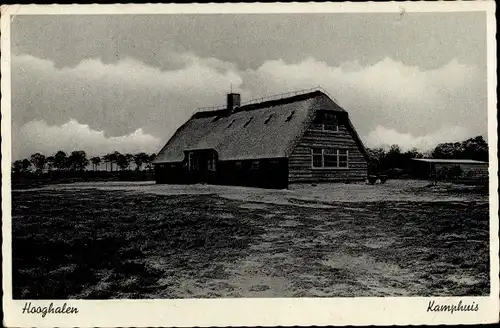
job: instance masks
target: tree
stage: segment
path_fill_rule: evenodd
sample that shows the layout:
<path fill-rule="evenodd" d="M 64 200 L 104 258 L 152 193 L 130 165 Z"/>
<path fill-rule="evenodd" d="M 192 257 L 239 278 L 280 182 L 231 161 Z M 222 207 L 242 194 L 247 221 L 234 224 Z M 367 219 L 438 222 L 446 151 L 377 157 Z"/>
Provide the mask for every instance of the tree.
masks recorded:
<path fill-rule="evenodd" d="M 442 144 L 438 144 L 432 152 L 432 156 L 433 158 L 444 159 L 452 159 L 457 157 L 456 146 L 452 143 L 440 143 Z"/>
<path fill-rule="evenodd" d="M 67 168 L 67 161 L 68 159 L 66 154 L 64 151 L 60 150 L 53 156 L 53 165 L 58 171 L 63 170 Z"/>
<path fill-rule="evenodd" d="M 54 167 L 54 156 L 50 156 L 46 158 L 47 166 L 48 169 L 51 173 Z"/>
<path fill-rule="evenodd" d="M 93 170 L 96 171 L 98 166 L 101 162 L 101 158 L 99 157 L 93 157 L 89 160 L 92 162 L 93 166 Z"/>
<path fill-rule="evenodd" d="M 125 156 L 126 156 L 129 163 L 130 166 L 130 163 L 134 161 L 134 155 L 129 153 L 125 154 Z M 127 168 L 129 168 L 128 166 Z"/>
<path fill-rule="evenodd" d="M 120 152 L 116 151 L 112 152 L 114 153 L 109 154 L 109 158 L 111 166 L 111 171 L 113 171 L 113 164 L 116 163 L 117 165 L 118 158 L 121 154 Z"/>
<path fill-rule="evenodd" d="M 463 158 L 473 159 L 483 161 L 488 161 L 489 157 L 488 152 L 488 145 L 481 135 L 476 137 L 468 139 L 462 143 L 462 154 Z"/>
<path fill-rule="evenodd" d="M 435 147 L 435 148 L 432 152 L 432 158 L 449 159 L 470 159 L 484 161 L 488 161 L 488 145 L 481 135 L 461 142 L 447 143 L 442 143 Z"/>
<path fill-rule="evenodd" d="M 107 169 L 107 163 L 111 164 L 110 165 L 110 171 L 113 172 L 113 164 L 117 163 L 117 162 L 119 155 L 122 155 L 117 151 L 112 152 L 114 153 L 109 153 L 103 156 L 102 158 L 103 160 L 106 164 L 106 171 Z"/>
<path fill-rule="evenodd" d="M 111 172 L 112 170 L 112 165 L 110 157 L 110 154 L 107 154 L 102 157 L 102 161 L 105 163 L 106 171 L 108 171 L 108 163 L 111 163 Z"/>
<path fill-rule="evenodd" d="M 454 165 L 450 168 L 449 173 L 449 180 L 454 180 L 459 178 L 463 173 L 463 171 L 460 165 Z"/>
<path fill-rule="evenodd" d="M 118 153 L 116 162 L 121 171 L 127 169 L 130 164 L 132 156 L 129 154 L 119 154 Z"/>
<path fill-rule="evenodd" d="M 38 153 L 34 153 L 36 154 L 32 154 L 30 158 L 30 162 L 32 163 L 36 170 L 36 171 L 38 174 L 42 173 L 45 167 L 46 162 L 46 158 L 45 155 Z"/>
<path fill-rule="evenodd" d="M 22 172 L 23 170 L 23 161 L 21 160 L 15 160 L 12 166 L 12 171 L 14 174 L 18 174 Z"/>
<path fill-rule="evenodd" d="M 149 155 L 143 152 L 142 152 L 134 155 L 134 162 L 136 166 L 136 170 L 139 171 L 142 169 L 142 165 L 145 163 L 148 163 L 149 159 Z"/>
<path fill-rule="evenodd" d="M 412 149 L 402 154 L 406 157 L 410 159 L 413 158 L 423 158 L 424 156 L 425 155 L 417 150 L 419 149 L 413 148 Z"/>
<path fill-rule="evenodd" d="M 156 155 L 157 154 L 153 153 L 149 155 L 148 156 L 147 161 L 144 161 L 145 165 L 146 163 L 146 167 L 148 170 L 152 170 L 153 168 L 153 162 L 156 157 Z"/>
<path fill-rule="evenodd" d="M 368 157 L 369 157 L 368 168 L 369 172 L 373 173 L 377 173 L 381 171 L 381 161 L 383 161 L 386 155 L 385 150 L 382 148 L 378 148 L 374 149 L 367 149 Z"/>
<path fill-rule="evenodd" d="M 71 169 L 78 171 L 80 171 L 84 170 L 89 163 L 89 160 L 87 159 L 85 151 L 81 150 L 77 150 L 79 151 L 73 151 L 69 157 L 68 160 Z"/>
<path fill-rule="evenodd" d="M 387 151 L 382 148 L 371 149 L 367 149 L 368 155 L 369 156 L 368 169 L 370 173 L 382 173 L 394 176 L 407 172 L 411 169 L 412 163 L 412 158 L 422 158 L 424 155 L 415 148 L 404 152 L 403 153 L 398 145 L 393 145 Z"/>
<path fill-rule="evenodd" d="M 26 159 L 23 159 L 22 162 L 22 171 L 25 172 L 30 171 L 31 165 L 31 164 L 30 160 Z"/>
<path fill-rule="evenodd" d="M 394 144 L 390 148 L 386 155 L 386 159 L 389 164 L 390 164 L 389 167 L 392 168 L 392 167 L 401 168 L 401 150 L 399 146 Z"/>
<path fill-rule="evenodd" d="M 436 180 L 438 181 L 442 180 L 447 181 L 452 181 L 458 178 L 462 175 L 463 171 L 459 165 L 455 165 L 450 167 L 447 166 L 443 166 L 436 170 Z"/>
<path fill-rule="evenodd" d="M 401 151 L 399 145 L 393 145 L 386 151 L 379 149 L 378 154 L 379 152 L 379 171 L 386 173 L 386 171 L 397 168 L 402 168 L 401 157 Z"/>
<path fill-rule="evenodd" d="M 405 152 L 401 154 L 401 161 L 400 159 L 402 169 L 407 170 L 407 172 L 412 170 L 413 158 L 422 158 L 425 156 L 415 148 L 412 148 L 412 149 Z"/>

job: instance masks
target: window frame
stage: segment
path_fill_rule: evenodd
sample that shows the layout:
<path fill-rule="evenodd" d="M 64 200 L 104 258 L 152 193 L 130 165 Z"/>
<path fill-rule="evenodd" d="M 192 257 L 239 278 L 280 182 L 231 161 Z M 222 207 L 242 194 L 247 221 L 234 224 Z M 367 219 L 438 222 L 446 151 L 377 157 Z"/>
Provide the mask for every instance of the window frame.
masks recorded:
<path fill-rule="evenodd" d="M 311 147 L 311 169 L 318 170 L 344 170 L 349 169 L 349 150 L 344 148 L 318 147 Z M 326 156 L 335 156 L 336 160 L 336 166 L 325 166 L 325 149 L 327 152 Z M 319 155 L 317 150 L 321 150 L 321 166 L 315 166 L 315 162 L 314 157 Z M 341 157 L 345 158 L 346 166 L 340 166 L 341 161 L 340 159 Z M 333 151 L 334 153 L 327 154 L 329 151 Z"/>
<path fill-rule="evenodd" d="M 188 155 L 188 170 L 191 171 L 200 171 L 200 160 L 198 156 L 193 152 L 189 152 Z"/>
<path fill-rule="evenodd" d="M 217 170 L 216 163 L 216 159 L 215 154 L 211 154 L 207 161 L 207 170 L 213 172 L 215 172 Z"/>
<path fill-rule="evenodd" d="M 315 169 L 320 169 L 324 167 L 323 163 L 324 163 L 323 153 L 323 149 L 322 148 L 318 148 L 315 147 L 311 148 L 311 167 Z M 321 165 L 319 166 L 315 166 L 315 156 L 320 156 L 320 161 Z M 319 155 L 318 152 L 317 152 L 319 149 Z"/>
<path fill-rule="evenodd" d="M 261 166 L 261 164 L 259 160 L 252 160 L 250 163 L 250 170 L 259 170 Z"/>
<path fill-rule="evenodd" d="M 247 127 L 253 120 L 253 116 L 251 117 L 247 120 L 247 121 L 243 126 L 243 127 Z"/>
<path fill-rule="evenodd" d="M 318 131 L 330 133 L 335 133 L 339 132 L 339 124 L 338 117 L 334 114 L 329 113 L 327 114 L 323 114 L 321 117 L 320 114 L 315 118 L 311 124 L 311 130 L 316 131 Z M 332 115 L 332 117 L 334 121 L 327 120 L 326 115 Z M 328 129 L 324 128 L 327 126 L 335 126 L 335 129 Z M 320 123 L 316 122 L 316 120 L 320 120 Z M 321 126 L 321 128 L 317 127 Z M 330 124 L 333 123 L 335 124 Z"/>
<path fill-rule="evenodd" d="M 349 153 L 348 149 L 339 149 L 341 148 L 337 149 L 337 164 L 339 168 L 349 168 Z M 341 157 L 345 157 L 345 166 L 341 166 Z M 341 151 L 345 151 L 345 153 L 341 155 Z"/>

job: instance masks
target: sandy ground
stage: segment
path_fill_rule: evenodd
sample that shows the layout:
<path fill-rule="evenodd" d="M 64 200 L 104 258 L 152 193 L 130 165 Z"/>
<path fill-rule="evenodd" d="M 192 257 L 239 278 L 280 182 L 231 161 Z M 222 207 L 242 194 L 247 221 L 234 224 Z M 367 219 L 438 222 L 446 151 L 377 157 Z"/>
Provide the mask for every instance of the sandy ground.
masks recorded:
<path fill-rule="evenodd" d="M 232 186 L 222 186 L 198 184 L 194 185 L 174 185 L 156 184 L 152 181 L 148 182 L 96 182 L 50 185 L 34 190 L 95 189 L 113 191 L 117 190 L 133 192 L 148 193 L 159 195 L 216 195 L 224 198 L 236 200 L 284 205 L 310 206 L 317 207 L 328 207 L 329 203 L 344 202 L 369 202 L 392 201 L 424 202 L 445 201 L 453 202 L 472 201 L 482 202 L 489 200 L 486 196 L 471 191 L 478 187 L 445 183 L 441 183 L 436 186 L 430 186 L 428 181 L 422 180 L 390 180 L 383 184 L 371 185 L 366 183 L 306 184 L 291 185 L 289 189 L 279 190 Z"/>
<path fill-rule="evenodd" d="M 275 297 L 428 296 L 486 295 L 489 291 L 488 230 L 488 197 L 473 187 L 442 184 L 430 188 L 425 181 L 392 180 L 383 185 L 345 184 L 296 185 L 287 190 L 269 190 L 254 188 L 201 185 L 190 186 L 160 185 L 149 183 L 75 183 L 13 192 L 14 292 L 16 298 L 152 298 Z M 58 280 L 46 281 L 48 275 L 72 282 L 66 289 L 56 288 Z"/>

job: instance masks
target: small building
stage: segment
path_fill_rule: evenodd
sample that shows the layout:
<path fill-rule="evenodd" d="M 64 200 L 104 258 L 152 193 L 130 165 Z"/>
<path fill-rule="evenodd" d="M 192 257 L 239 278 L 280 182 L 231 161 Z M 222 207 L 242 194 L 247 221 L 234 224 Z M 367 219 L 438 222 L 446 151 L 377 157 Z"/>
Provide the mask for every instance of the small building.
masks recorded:
<path fill-rule="evenodd" d="M 232 93 L 227 95 L 227 103 L 221 108 L 196 112 L 188 121 L 179 128 L 157 155 L 154 164 L 157 183 L 185 184 L 200 183 L 253 186 L 271 188 L 287 188 L 290 183 L 309 182 L 325 182 L 362 181 L 366 180 L 368 155 L 345 110 L 336 103 L 321 90 L 315 90 L 286 96 L 276 97 L 241 105 L 240 94 Z"/>
<path fill-rule="evenodd" d="M 488 182 L 488 162 L 466 159 L 445 159 L 423 158 L 413 158 L 412 173 L 415 177 L 437 180 L 441 179 L 472 183 L 483 182 Z"/>

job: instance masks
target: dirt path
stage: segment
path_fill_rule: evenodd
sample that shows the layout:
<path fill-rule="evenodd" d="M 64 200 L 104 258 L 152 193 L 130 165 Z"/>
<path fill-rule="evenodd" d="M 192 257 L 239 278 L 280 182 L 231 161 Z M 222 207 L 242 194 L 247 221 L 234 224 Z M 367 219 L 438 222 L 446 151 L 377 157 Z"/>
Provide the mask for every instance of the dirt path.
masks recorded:
<path fill-rule="evenodd" d="M 29 190 L 49 190 L 96 189 L 107 191 L 122 191 L 169 196 L 180 195 L 215 195 L 229 199 L 248 202 L 255 202 L 280 205 L 292 205 L 317 208 L 331 208 L 331 205 L 340 202 L 377 202 L 394 201 L 417 202 L 488 202 L 487 190 L 477 186 L 458 185 L 449 183 L 441 183 L 432 187 L 426 180 L 390 180 L 385 184 L 371 185 L 366 183 L 304 184 L 291 185 L 288 190 L 279 190 L 232 186 L 206 185 L 201 184 L 195 185 L 174 185 L 156 184 L 152 182 L 93 182 L 66 184 L 48 185 L 41 188 Z"/>

